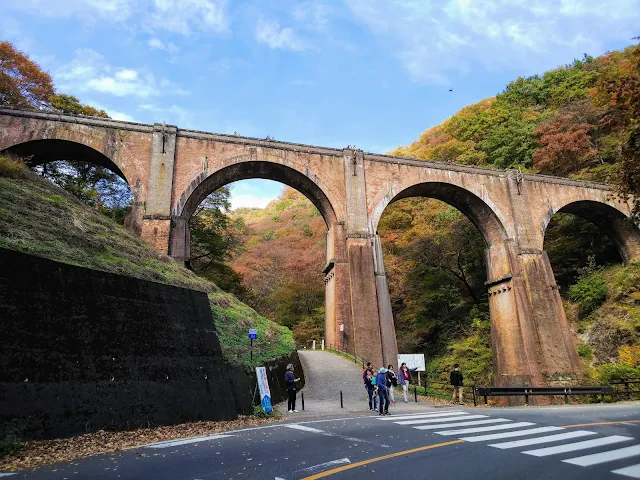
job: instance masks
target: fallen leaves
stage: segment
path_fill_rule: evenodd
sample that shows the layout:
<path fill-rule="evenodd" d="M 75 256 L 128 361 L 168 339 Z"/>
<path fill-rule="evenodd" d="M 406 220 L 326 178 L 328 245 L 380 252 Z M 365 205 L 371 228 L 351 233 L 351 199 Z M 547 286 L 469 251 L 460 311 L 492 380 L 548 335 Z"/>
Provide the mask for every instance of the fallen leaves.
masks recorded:
<path fill-rule="evenodd" d="M 126 431 L 100 431 L 69 438 L 49 440 L 28 441 L 20 451 L 13 455 L 0 457 L 0 470 L 13 471 L 24 469 L 31 469 L 46 465 L 65 462 L 102 453 L 115 452 L 156 442 L 217 433 L 233 430 L 259 426 L 279 420 L 278 418 L 259 418 L 251 416 L 240 416 L 237 420 L 220 422 L 199 422 Z"/>

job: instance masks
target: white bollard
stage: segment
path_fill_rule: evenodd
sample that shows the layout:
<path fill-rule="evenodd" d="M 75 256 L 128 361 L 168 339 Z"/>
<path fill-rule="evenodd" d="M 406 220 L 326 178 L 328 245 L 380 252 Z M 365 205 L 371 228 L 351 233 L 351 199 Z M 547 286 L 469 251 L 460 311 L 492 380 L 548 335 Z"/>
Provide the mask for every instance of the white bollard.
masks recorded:
<path fill-rule="evenodd" d="M 315 350 L 316 346 L 316 342 L 317 341 L 313 340 L 312 345 L 312 349 Z"/>
<path fill-rule="evenodd" d="M 324 351 L 325 347 L 325 343 L 324 338 L 321 343 L 321 350 Z"/>

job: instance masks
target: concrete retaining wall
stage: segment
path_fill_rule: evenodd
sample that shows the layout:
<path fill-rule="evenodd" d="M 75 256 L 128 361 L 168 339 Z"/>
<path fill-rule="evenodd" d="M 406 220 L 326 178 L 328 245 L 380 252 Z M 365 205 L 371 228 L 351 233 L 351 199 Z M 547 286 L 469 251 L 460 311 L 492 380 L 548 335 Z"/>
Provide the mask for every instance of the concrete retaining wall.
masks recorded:
<path fill-rule="evenodd" d="M 250 399 L 238 378 L 232 382 L 230 371 L 223 360 L 207 297 L 204 293 L 68 265 L 0 248 L 0 406 L 0 423 L 16 418 L 26 422 L 28 438 L 56 437 L 103 429 L 119 429 L 202 420 L 227 420 L 236 418 L 236 411 L 248 410 Z"/>

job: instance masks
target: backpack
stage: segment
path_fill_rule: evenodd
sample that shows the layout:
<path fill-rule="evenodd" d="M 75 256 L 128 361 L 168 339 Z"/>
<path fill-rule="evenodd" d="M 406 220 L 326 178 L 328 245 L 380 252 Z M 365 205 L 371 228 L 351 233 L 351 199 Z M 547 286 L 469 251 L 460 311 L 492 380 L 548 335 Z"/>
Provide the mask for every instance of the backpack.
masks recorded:
<path fill-rule="evenodd" d="M 398 382 L 397 378 L 394 372 L 390 371 L 388 373 L 389 380 L 393 386 L 397 386 Z"/>

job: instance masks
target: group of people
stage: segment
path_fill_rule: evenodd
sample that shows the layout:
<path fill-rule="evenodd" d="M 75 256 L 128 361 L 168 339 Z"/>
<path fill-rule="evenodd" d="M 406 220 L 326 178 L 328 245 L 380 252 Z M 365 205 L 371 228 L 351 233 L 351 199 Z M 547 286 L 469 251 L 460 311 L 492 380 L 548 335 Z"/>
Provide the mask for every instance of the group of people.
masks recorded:
<path fill-rule="evenodd" d="M 376 372 L 371 362 L 368 362 L 366 367 L 363 371 L 362 378 L 366 390 L 367 390 L 369 402 L 369 408 L 372 412 L 378 410 L 378 402 L 379 404 L 379 415 L 389 415 L 389 403 L 396 403 L 394 386 L 395 387 L 399 384 L 403 387 L 404 402 L 408 403 L 408 387 L 412 378 L 411 371 L 403 362 L 397 375 L 392 364 L 386 368 L 382 367 Z"/>
<path fill-rule="evenodd" d="M 389 364 L 387 368 L 382 367 L 376 372 L 371 362 L 368 362 L 366 367 L 363 372 L 362 377 L 365 388 L 368 394 L 369 408 L 372 412 L 378 410 L 378 399 L 379 401 L 379 415 L 389 415 L 389 403 L 396 403 L 394 387 L 400 384 L 403 390 L 404 402 L 408 404 L 408 388 L 412 378 L 411 372 L 416 370 L 416 368 L 410 369 L 403 361 L 397 376 L 394 371 L 393 366 Z M 454 369 L 450 374 L 450 383 L 453 388 L 453 393 L 452 402 L 463 405 L 463 375 L 459 368 L 459 364 L 455 364 Z"/>

